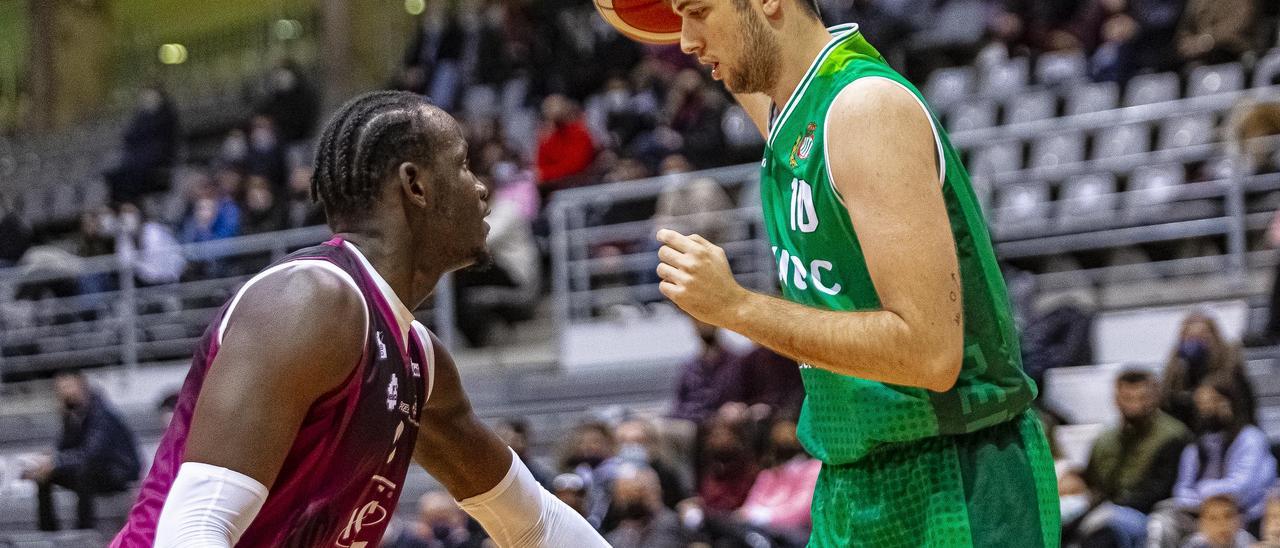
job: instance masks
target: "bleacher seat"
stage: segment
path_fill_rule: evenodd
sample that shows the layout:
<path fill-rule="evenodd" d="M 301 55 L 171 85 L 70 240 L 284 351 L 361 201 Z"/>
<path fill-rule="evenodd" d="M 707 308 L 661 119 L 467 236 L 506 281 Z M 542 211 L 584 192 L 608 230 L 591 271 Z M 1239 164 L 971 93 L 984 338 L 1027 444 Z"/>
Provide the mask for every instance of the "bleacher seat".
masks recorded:
<path fill-rule="evenodd" d="M 1124 106 L 1135 106 L 1175 100 L 1179 98 L 1180 81 L 1177 74 L 1172 72 L 1139 75 L 1130 80 L 1126 88 Z"/>
<path fill-rule="evenodd" d="M 1049 52 L 1040 55 L 1037 59 L 1035 73 L 1037 84 L 1051 85 L 1083 80 L 1087 77 L 1087 60 L 1083 54 L 1076 52 Z"/>
<path fill-rule="evenodd" d="M 1040 90 L 1015 96 L 1008 101 L 1005 111 L 1004 121 L 1007 125 L 1047 119 L 1055 116 L 1057 104 L 1057 97 L 1053 92 L 1046 90 Z"/>
<path fill-rule="evenodd" d="M 1193 114 L 1165 120 L 1161 125 L 1159 130 L 1158 149 L 1164 150 L 1211 143 L 1215 141 L 1217 131 L 1214 116 L 1211 112 L 1201 114 Z"/>
<path fill-rule="evenodd" d="M 1030 73 L 1028 57 L 1018 57 L 990 66 L 984 70 L 981 91 L 984 95 L 1001 97 L 1016 94 L 1028 86 Z"/>
<path fill-rule="evenodd" d="M 1040 139 L 1033 143 L 1030 160 L 1030 168 L 1044 168 L 1083 161 L 1085 153 L 1085 140 L 1084 135 L 1078 132 L 1069 132 L 1052 135 Z"/>
<path fill-rule="evenodd" d="M 1145 124 L 1138 123 L 1109 127 L 1101 129 L 1095 138 L 1092 153 L 1092 158 L 1109 158 L 1142 153 L 1150 151 L 1150 130 Z"/>
<path fill-rule="evenodd" d="M 1048 217 L 1050 204 L 1049 187 L 1044 183 L 1017 183 L 1000 187 L 997 192 L 995 219 L 998 230 L 1005 237 L 1015 236 L 1044 225 L 1044 220 Z"/>
<path fill-rule="evenodd" d="M 1022 168 L 1022 152 L 1020 143 L 1011 141 L 993 144 L 980 149 L 974 153 L 973 160 L 968 167 L 977 175 L 988 175 L 1018 170 Z"/>
<path fill-rule="evenodd" d="M 960 103 L 953 107 L 948 117 L 947 130 L 953 132 L 958 132 L 992 127 L 996 125 L 996 105 L 990 100 L 979 100 Z"/>
<path fill-rule="evenodd" d="M 924 90 L 926 97 L 931 104 L 940 109 L 946 109 L 961 99 L 973 93 L 976 81 L 975 70 L 971 67 L 955 67 L 936 70 L 929 77 Z"/>
<path fill-rule="evenodd" d="M 1187 91 L 1187 97 L 1195 97 L 1242 90 L 1245 83 L 1244 67 L 1239 63 L 1226 63 L 1215 65 L 1197 67 L 1191 71 L 1188 82 Z"/>
<path fill-rule="evenodd" d="M 1280 48 L 1272 50 L 1263 57 L 1254 67 L 1252 83 L 1253 87 L 1263 87 L 1273 85 L 1280 84 Z"/>
<path fill-rule="evenodd" d="M 1163 164 L 1165 165 L 1144 166 L 1137 169 L 1130 175 L 1124 202 L 1126 213 L 1132 217 L 1149 218 L 1158 213 L 1151 212 L 1151 207 L 1169 204 L 1177 199 L 1180 185 L 1185 182 L 1185 168 L 1179 164 Z"/>
<path fill-rule="evenodd" d="M 1082 176 L 1066 181 L 1061 185 L 1057 212 L 1059 226 L 1067 230 L 1075 230 L 1086 227 L 1097 226 L 1099 221 L 1112 218 L 1117 204 L 1117 184 L 1115 175 L 1110 173 L 1095 173 Z"/>
<path fill-rule="evenodd" d="M 1120 90 L 1118 85 L 1114 82 L 1101 82 L 1076 86 L 1066 95 L 1066 115 L 1074 115 L 1102 111 L 1115 108 L 1119 105 Z"/>

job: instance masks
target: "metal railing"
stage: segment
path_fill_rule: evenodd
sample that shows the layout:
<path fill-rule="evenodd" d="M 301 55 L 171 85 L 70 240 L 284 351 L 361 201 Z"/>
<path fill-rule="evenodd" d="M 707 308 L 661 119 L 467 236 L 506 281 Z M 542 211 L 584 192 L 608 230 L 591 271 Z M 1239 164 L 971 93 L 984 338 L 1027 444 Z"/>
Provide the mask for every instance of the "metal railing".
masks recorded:
<path fill-rule="evenodd" d="M 0 269 L 0 363 L 0 380 L 35 375 L 55 369 L 121 364 L 134 369 L 139 363 L 189 357 L 195 344 L 225 301 L 258 270 L 295 250 L 314 245 L 330 237 L 328 227 L 316 226 L 186 245 L 180 251 L 189 262 L 216 266 L 217 276 L 140 288 L 135 278 L 135 265 L 120 254 L 87 258 L 65 257 L 55 265 L 37 264 Z M 438 286 L 431 304 L 415 313 L 449 346 L 454 342 L 453 297 L 451 278 L 447 275 Z M 106 290 L 86 290 L 88 280 L 115 286 Z M 20 293 L 55 287 L 62 290 L 46 290 L 30 299 L 17 298 Z"/>

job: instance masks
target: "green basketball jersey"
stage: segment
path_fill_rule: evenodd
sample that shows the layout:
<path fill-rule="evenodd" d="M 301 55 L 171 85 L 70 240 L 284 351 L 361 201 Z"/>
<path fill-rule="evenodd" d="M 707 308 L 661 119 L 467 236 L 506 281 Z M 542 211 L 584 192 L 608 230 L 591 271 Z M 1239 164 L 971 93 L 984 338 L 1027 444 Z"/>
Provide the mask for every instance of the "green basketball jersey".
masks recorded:
<path fill-rule="evenodd" d="M 955 387 L 944 393 L 871 381 L 801 365 L 806 392 L 798 433 L 808 452 L 830 465 L 856 461 L 882 443 L 910 441 L 942 434 L 968 433 L 1019 417 L 1037 393 L 1033 383 L 1022 371 L 1018 337 L 1008 301 L 1007 293 L 980 207 L 960 158 L 931 113 L 941 157 L 940 178 L 959 262 L 964 312 L 964 362 Z M 843 311 L 874 310 L 882 308 L 848 213 L 830 176 L 825 156 L 827 138 L 859 139 L 827 124 L 827 111 L 842 87 L 862 77 L 883 77 L 901 85 L 924 104 L 922 94 L 887 64 L 852 24 L 831 28 L 834 38 L 818 56 L 786 105 L 776 112 L 762 163 L 761 190 L 765 223 L 774 251 L 782 293 L 786 299 L 818 308 Z"/>

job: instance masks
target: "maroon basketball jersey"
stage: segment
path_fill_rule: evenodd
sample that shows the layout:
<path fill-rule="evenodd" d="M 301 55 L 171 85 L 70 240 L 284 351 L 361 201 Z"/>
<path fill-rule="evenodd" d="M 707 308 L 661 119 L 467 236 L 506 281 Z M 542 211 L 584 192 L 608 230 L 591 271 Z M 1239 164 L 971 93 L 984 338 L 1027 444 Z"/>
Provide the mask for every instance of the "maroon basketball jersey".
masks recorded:
<path fill-rule="evenodd" d="M 368 310 L 366 341 L 362 356 L 348 379 L 312 404 L 263 506 L 236 546 L 328 547 L 359 548 L 378 546 L 397 502 L 413 454 L 421 410 L 430 392 L 435 359 L 427 329 L 413 320 L 399 300 L 353 245 L 336 237 L 326 243 L 294 253 L 248 282 L 245 287 L 273 271 L 290 268 L 335 268 L 360 291 Z M 172 422 L 162 438 L 153 463 L 123 530 L 115 538 L 111 547 L 152 546 L 161 510 L 182 461 L 193 412 L 207 371 L 216 357 L 226 321 L 243 291 L 242 287 L 206 331 L 182 388 Z"/>

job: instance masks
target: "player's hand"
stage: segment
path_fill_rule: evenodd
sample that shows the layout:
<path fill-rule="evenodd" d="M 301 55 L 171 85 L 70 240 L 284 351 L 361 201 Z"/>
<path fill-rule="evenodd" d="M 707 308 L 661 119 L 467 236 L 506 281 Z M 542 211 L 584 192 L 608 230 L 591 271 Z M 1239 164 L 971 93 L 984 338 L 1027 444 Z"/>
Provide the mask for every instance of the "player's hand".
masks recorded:
<path fill-rule="evenodd" d="M 725 253 L 722 249 L 696 234 L 686 236 L 670 229 L 662 229 L 657 232 L 657 240 L 664 244 L 658 251 L 660 263 L 657 268 L 657 273 L 661 280 L 659 288 L 662 293 L 683 310 L 701 321 L 724 327 L 733 311 L 733 305 L 740 302 L 747 292 L 734 278 Z"/>

